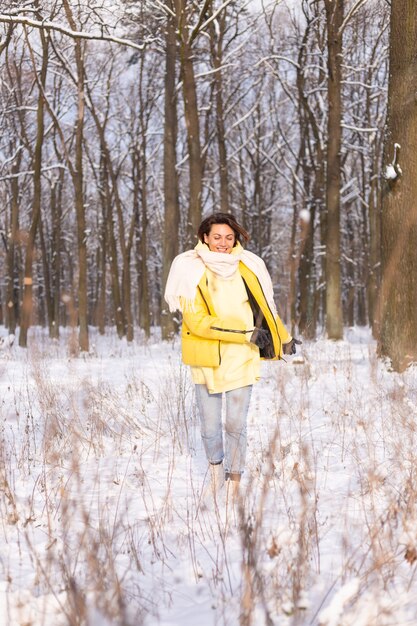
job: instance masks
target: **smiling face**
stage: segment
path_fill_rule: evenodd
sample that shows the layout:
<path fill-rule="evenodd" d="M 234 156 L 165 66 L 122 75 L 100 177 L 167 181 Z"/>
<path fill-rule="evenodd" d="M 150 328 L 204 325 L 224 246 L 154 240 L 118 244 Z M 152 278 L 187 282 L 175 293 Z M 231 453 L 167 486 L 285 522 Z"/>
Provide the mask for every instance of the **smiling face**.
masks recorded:
<path fill-rule="evenodd" d="M 227 253 L 231 253 L 235 243 L 236 239 L 234 231 L 226 224 L 213 224 L 208 235 L 204 234 L 204 242 L 208 245 L 210 250 L 214 252 Z"/>

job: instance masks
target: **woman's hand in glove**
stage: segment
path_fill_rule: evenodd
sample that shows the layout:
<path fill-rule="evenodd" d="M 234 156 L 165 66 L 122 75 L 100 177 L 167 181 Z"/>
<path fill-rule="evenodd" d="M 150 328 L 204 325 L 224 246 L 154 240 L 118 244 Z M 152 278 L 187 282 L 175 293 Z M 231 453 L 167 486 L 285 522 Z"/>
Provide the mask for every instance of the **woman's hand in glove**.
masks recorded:
<path fill-rule="evenodd" d="M 301 345 L 302 341 L 295 338 L 292 338 L 288 343 L 284 344 L 283 345 L 283 351 L 285 355 L 291 355 L 296 354 L 296 345 Z"/>
<path fill-rule="evenodd" d="M 271 341 L 271 336 L 269 330 L 262 328 L 255 328 L 251 337 L 250 342 L 258 346 L 261 350 L 265 348 Z"/>

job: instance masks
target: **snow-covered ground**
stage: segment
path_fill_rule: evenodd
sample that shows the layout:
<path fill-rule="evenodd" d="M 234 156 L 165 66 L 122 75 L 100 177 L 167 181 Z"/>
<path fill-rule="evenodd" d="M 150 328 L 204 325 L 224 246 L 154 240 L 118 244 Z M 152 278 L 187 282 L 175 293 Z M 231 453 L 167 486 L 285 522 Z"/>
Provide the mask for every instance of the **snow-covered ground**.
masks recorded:
<path fill-rule="evenodd" d="M 180 364 L 179 345 L 139 338 L 130 346 L 111 335 L 101 337 L 92 333 L 90 354 L 71 358 L 68 336 L 53 344 L 40 329 L 33 329 L 29 351 L 3 345 L 0 355 L 0 400 L 1 433 L 0 624 L 15 626 L 119 625 L 128 626 L 281 626 L 319 624 L 326 626 L 398 626 L 417 624 L 417 369 L 412 367 L 402 375 L 393 373 L 375 356 L 375 346 L 367 329 L 346 330 L 345 341 L 304 343 L 299 356 L 285 362 L 263 364 L 263 380 L 255 387 L 249 416 L 247 465 L 239 504 L 234 507 L 225 488 L 216 503 L 203 494 L 208 470 L 201 444 L 192 387 L 186 368 Z"/>

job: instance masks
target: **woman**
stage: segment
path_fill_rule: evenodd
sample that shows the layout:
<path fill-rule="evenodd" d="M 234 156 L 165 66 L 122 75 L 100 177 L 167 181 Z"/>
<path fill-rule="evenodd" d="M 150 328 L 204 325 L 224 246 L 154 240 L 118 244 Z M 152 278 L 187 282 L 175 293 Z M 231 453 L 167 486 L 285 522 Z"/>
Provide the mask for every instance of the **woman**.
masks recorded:
<path fill-rule="evenodd" d="M 290 336 L 279 317 L 274 304 L 272 282 L 263 260 L 258 256 L 242 248 L 241 241 L 247 242 L 250 238 L 247 232 L 231 214 L 216 213 L 203 220 L 198 231 L 199 241 L 195 248 L 178 255 L 173 261 L 166 285 L 165 298 L 172 312 L 178 310 L 182 311 L 182 358 L 184 363 L 191 366 L 192 379 L 195 384 L 196 398 L 200 416 L 202 438 L 211 472 L 211 483 L 214 494 L 223 484 L 228 479 L 236 496 L 245 464 L 246 444 L 246 423 L 252 387 L 260 379 L 260 359 L 281 359 L 283 354 L 293 354 L 298 341 Z M 225 439 L 223 442 L 222 413 L 222 399 L 224 393 L 226 403 L 225 426 Z"/>

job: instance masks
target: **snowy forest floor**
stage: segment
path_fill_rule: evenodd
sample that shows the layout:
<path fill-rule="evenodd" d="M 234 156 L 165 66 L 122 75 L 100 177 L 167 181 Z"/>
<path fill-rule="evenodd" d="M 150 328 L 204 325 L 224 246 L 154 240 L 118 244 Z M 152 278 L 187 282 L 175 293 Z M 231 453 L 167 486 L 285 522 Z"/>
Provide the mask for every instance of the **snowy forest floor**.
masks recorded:
<path fill-rule="evenodd" d="M 281 626 L 304 625 L 343 626 L 401 626 L 417 624 L 417 370 L 414 366 L 401 375 L 389 371 L 385 363 L 376 358 L 375 345 L 367 329 L 346 329 L 344 342 L 303 342 L 300 355 L 285 362 L 263 363 L 263 379 L 254 389 L 249 415 L 247 464 L 238 505 L 233 507 L 225 488 L 216 504 L 201 495 L 208 480 L 189 372 L 180 362 L 178 343 L 138 339 L 130 346 L 113 335 L 101 337 L 92 331 L 90 354 L 71 358 L 68 336 L 54 344 L 40 329 L 32 329 L 28 351 L 15 345 L 0 352 L 0 404 L 1 432 L 0 623 L 9 626 Z"/>

